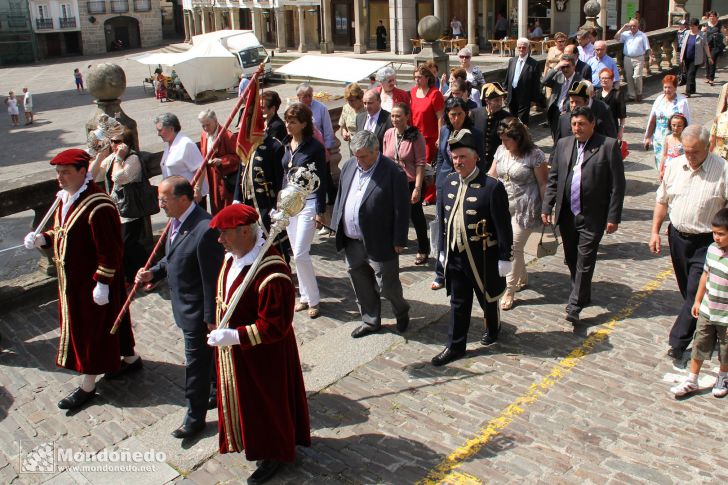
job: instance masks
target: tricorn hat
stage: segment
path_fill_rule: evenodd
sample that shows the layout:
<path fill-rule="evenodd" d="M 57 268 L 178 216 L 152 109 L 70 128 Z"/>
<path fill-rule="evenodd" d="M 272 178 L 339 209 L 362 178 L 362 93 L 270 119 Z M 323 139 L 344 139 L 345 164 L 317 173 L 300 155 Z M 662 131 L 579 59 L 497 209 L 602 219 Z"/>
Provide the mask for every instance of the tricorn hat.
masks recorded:
<path fill-rule="evenodd" d="M 470 130 L 466 129 L 454 131 L 448 140 L 448 143 L 451 151 L 460 148 L 469 148 L 475 150 L 477 149 L 476 139 Z"/>
<path fill-rule="evenodd" d="M 583 81 L 573 82 L 568 92 L 568 96 L 578 96 L 589 99 L 589 85 Z"/>
<path fill-rule="evenodd" d="M 492 82 L 484 85 L 481 91 L 481 99 L 492 99 L 497 97 L 508 96 L 506 91 L 499 82 Z"/>

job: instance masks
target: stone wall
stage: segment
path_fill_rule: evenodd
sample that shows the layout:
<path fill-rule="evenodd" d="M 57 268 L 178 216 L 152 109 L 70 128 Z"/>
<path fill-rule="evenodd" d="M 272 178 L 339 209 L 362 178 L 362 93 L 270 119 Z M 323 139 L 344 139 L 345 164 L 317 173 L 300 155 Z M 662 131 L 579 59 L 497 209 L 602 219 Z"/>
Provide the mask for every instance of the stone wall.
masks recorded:
<path fill-rule="evenodd" d="M 138 12 L 134 10 L 133 0 L 129 0 L 129 11 L 121 14 L 110 12 L 110 1 L 106 0 L 106 14 L 89 14 L 88 9 L 88 2 L 79 0 L 79 7 L 82 41 L 83 55 L 93 55 L 106 53 L 108 49 L 104 27 L 105 22 L 109 19 L 121 16 L 135 18 L 139 23 L 140 47 L 145 48 L 155 47 L 162 44 L 162 21 L 159 0 L 151 0 L 151 10 L 146 12 Z M 96 20 L 92 24 L 88 19 L 92 17 Z"/>

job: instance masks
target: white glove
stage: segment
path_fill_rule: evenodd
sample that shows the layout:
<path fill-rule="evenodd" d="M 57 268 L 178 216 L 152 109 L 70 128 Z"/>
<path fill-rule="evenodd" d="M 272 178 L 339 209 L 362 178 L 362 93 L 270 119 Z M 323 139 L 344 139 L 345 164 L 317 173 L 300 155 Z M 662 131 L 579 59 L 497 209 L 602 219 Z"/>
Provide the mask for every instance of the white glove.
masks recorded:
<path fill-rule="evenodd" d="M 207 344 L 211 346 L 225 346 L 238 345 L 240 344 L 238 331 L 233 329 L 215 329 L 210 332 L 207 337 Z"/>
<path fill-rule="evenodd" d="M 499 260 L 498 263 L 498 271 L 500 276 L 502 277 L 506 277 L 508 273 L 510 273 L 512 269 L 512 262 L 510 261 L 505 261 Z"/>
<path fill-rule="evenodd" d="M 93 300 L 97 305 L 101 306 L 105 305 L 109 303 L 109 285 L 99 282 L 98 281 L 93 291 Z"/>
<path fill-rule="evenodd" d="M 34 235 L 34 232 L 29 232 L 24 239 L 24 245 L 26 249 L 40 248 L 41 246 L 45 245 L 45 238 L 42 234 Z"/>

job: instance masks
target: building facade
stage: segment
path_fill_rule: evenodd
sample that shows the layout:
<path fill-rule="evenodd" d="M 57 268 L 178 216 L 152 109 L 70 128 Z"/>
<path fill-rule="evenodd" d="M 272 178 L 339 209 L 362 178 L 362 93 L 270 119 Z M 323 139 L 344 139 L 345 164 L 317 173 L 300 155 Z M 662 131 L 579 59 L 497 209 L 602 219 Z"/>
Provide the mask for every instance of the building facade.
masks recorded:
<path fill-rule="evenodd" d="M 574 34 L 585 21 L 584 6 L 588 0 L 325 0 L 318 1 L 303 0 L 183 0 L 185 38 L 189 41 L 191 36 L 220 29 L 249 29 L 254 31 L 263 44 L 279 51 L 291 50 L 331 52 L 334 48 L 363 53 L 376 48 L 376 27 L 381 20 L 387 31 L 386 50 L 396 54 L 409 54 L 412 50 L 412 40 L 417 38 L 418 20 L 427 15 L 436 15 L 443 20 L 443 35 L 451 34 L 450 23 L 455 17 L 462 25 L 468 45 L 475 52 L 488 47 L 500 14 L 507 23 L 507 35 L 514 38 L 526 36 L 537 20 L 545 37 L 558 32 Z M 684 9 L 694 16 L 701 16 L 704 11 L 715 8 L 720 14 L 728 13 L 728 0 L 596 0 L 600 5 L 599 24 L 607 27 L 607 36 L 617 30 L 639 10 L 646 21 L 648 30 L 656 30 L 667 27 L 678 12 Z"/>
<path fill-rule="evenodd" d="M 0 66 L 33 62 L 36 58 L 36 46 L 28 4 L 27 0 L 0 0 Z"/>

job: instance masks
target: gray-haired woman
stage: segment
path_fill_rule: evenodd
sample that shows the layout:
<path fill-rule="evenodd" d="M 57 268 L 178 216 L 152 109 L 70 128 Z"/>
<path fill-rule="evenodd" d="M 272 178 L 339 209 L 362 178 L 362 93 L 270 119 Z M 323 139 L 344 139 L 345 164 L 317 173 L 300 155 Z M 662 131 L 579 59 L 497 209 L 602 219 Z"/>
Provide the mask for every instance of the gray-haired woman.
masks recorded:
<path fill-rule="evenodd" d="M 376 80 L 381 84 L 374 89 L 381 94 L 381 108 L 391 113 L 392 107 L 398 103 L 404 103 L 410 106 L 410 97 L 408 92 L 396 87 L 396 73 L 394 69 L 390 67 L 385 67 L 377 71 Z"/>

